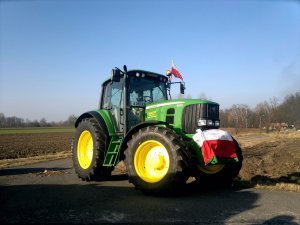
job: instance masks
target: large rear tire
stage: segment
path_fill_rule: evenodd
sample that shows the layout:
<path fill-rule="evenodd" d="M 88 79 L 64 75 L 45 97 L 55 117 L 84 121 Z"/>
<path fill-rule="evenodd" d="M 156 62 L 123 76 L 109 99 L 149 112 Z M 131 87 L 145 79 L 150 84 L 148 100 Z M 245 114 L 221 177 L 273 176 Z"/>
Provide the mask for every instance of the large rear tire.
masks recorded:
<path fill-rule="evenodd" d="M 75 133 L 72 145 L 72 154 L 74 167 L 77 174 L 81 179 L 86 181 L 95 180 L 99 180 L 104 179 L 111 175 L 111 171 L 113 170 L 113 167 L 106 167 L 102 166 L 104 160 L 106 149 L 105 150 L 107 134 L 105 133 L 105 129 L 93 118 L 88 118 L 82 120 L 79 124 Z"/>
<path fill-rule="evenodd" d="M 159 194 L 175 194 L 185 184 L 189 174 L 188 170 L 189 162 L 188 164 L 189 157 L 183 140 L 173 131 L 167 128 L 154 126 L 150 126 L 141 129 L 136 133 L 128 143 L 128 147 L 125 151 L 125 162 L 130 182 L 134 184 L 136 188 L 140 190 L 146 194 L 150 194 L 154 195 Z"/>
<path fill-rule="evenodd" d="M 231 186 L 234 178 L 238 175 L 240 170 L 242 166 L 243 157 L 241 149 L 237 141 L 233 138 L 234 144 L 235 144 L 236 152 L 238 158 L 238 162 L 229 163 L 224 165 L 210 165 L 204 166 L 196 165 L 195 168 L 195 176 L 197 181 L 200 185 L 201 186 L 210 186 L 227 187 Z"/>

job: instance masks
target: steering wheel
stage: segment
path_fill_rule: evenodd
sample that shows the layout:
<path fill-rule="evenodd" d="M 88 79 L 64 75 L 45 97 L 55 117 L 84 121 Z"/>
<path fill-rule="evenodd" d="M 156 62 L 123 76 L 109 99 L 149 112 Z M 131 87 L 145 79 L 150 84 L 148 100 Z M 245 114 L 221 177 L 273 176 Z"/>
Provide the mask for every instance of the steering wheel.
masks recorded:
<path fill-rule="evenodd" d="M 143 96 L 143 100 L 147 103 L 151 103 L 152 101 L 152 100 L 151 96 Z"/>

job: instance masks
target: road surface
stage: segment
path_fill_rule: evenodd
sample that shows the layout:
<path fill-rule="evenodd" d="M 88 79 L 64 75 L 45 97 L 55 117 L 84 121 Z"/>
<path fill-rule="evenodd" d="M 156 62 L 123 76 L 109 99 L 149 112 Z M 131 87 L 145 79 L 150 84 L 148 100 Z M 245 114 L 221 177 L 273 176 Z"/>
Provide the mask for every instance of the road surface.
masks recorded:
<path fill-rule="evenodd" d="M 84 182 L 77 178 L 72 167 L 71 159 L 62 159 L 14 168 L 0 170 L 0 224 L 79 224 L 98 224 L 123 223 L 146 224 L 300 224 L 300 194 L 292 192 L 270 191 L 247 189 L 240 190 L 236 189 L 225 190 L 195 191 L 192 186 L 188 186 L 185 195 L 169 198 L 145 196 L 129 184 L 126 175 L 116 174 L 109 181 L 97 182 Z"/>

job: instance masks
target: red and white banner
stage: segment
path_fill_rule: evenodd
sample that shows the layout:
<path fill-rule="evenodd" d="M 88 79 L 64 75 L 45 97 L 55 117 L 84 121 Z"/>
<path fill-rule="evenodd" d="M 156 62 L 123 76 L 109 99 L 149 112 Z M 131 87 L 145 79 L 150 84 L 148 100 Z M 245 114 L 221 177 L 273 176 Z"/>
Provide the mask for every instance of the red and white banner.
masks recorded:
<path fill-rule="evenodd" d="M 174 64 L 172 60 L 172 62 L 171 73 L 176 77 L 182 80 L 183 80 L 183 77 L 182 76 Z"/>
<path fill-rule="evenodd" d="M 216 129 L 212 129 L 201 131 L 203 130 L 198 129 L 196 134 L 193 137 L 194 140 L 201 148 L 205 164 L 208 164 L 214 157 L 227 158 L 237 158 L 235 147 L 235 145 L 231 136 L 228 132 L 222 130 Z"/>

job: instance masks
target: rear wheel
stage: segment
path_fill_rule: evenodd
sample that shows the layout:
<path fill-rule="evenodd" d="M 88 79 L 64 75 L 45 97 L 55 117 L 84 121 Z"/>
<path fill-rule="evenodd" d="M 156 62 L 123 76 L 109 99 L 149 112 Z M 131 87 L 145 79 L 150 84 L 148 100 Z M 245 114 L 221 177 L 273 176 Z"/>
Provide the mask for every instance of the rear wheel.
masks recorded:
<path fill-rule="evenodd" d="M 147 194 L 173 194 L 183 185 L 184 185 L 188 177 L 188 160 L 189 158 L 183 141 L 176 133 L 169 129 L 161 127 L 152 126 L 140 129 L 138 133 L 134 134 L 128 143 L 128 147 L 125 151 L 125 163 L 129 177 L 129 181 L 133 183 L 137 189 L 139 189 Z"/>
<path fill-rule="evenodd" d="M 73 162 L 75 170 L 78 175 L 81 179 L 86 181 L 103 179 L 107 177 L 111 174 L 113 167 L 106 167 L 102 166 L 104 159 L 106 150 L 105 149 L 105 145 L 107 136 L 102 126 L 93 118 L 89 118 L 87 119 L 83 119 L 79 124 L 75 133 L 74 139 L 72 145 Z"/>
<path fill-rule="evenodd" d="M 195 176 L 197 180 L 198 183 L 202 186 L 207 186 L 214 185 L 218 186 L 227 187 L 231 185 L 234 178 L 238 175 L 242 165 L 243 158 L 241 149 L 239 145 L 235 139 L 233 139 L 235 145 L 236 151 L 237 156 L 239 161 L 237 162 L 230 163 L 223 165 L 210 165 L 204 166 L 196 165 L 195 168 Z"/>

